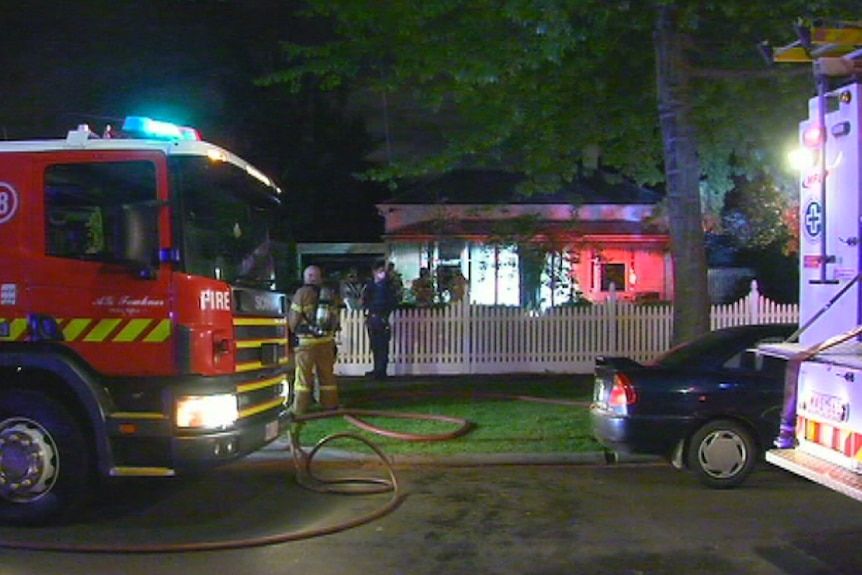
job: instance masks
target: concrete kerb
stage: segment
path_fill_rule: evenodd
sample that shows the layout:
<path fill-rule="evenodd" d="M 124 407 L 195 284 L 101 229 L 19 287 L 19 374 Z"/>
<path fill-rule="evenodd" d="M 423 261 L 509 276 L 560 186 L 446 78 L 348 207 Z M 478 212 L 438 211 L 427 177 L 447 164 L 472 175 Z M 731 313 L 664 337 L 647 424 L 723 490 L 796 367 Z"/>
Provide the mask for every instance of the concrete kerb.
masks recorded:
<path fill-rule="evenodd" d="M 428 466 L 526 465 L 591 465 L 645 463 L 654 463 L 660 461 L 660 457 L 620 454 L 605 452 L 582 452 L 580 453 L 489 453 L 434 455 L 386 454 L 391 465 L 398 466 L 423 465 Z M 378 461 L 377 454 L 323 447 L 316 455 L 315 459 L 322 462 L 363 464 Z M 258 460 L 273 460 L 291 457 L 289 442 L 285 439 L 279 439 L 247 457 Z M 311 447 L 304 447 L 307 453 Z"/>

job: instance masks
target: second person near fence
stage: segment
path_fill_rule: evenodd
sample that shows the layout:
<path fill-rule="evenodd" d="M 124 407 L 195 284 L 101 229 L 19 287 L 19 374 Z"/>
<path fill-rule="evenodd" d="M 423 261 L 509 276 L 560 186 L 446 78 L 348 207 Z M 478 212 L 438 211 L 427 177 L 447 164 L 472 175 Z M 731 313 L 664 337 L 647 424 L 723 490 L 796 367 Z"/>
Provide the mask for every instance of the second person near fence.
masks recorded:
<path fill-rule="evenodd" d="M 365 316 L 366 327 L 369 338 L 373 356 L 373 368 L 365 374 L 376 379 L 384 379 L 387 375 L 387 368 L 389 360 L 389 348 L 391 337 L 390 315 L 398 303 L 395 289 L 390 276 L 387 272 L 387 266 L 385 260 L 377 260 L 372 267 L 372 278 L 366 285 L 362 294 L 362 306 Z"/>

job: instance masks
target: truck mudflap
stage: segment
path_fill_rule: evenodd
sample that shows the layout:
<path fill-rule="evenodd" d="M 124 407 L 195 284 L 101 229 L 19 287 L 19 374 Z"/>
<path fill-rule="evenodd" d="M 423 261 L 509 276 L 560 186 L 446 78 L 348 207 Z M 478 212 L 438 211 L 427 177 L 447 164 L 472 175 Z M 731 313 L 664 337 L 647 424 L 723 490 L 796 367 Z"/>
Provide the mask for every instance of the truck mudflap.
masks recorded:
<path fill-rule="evenodd" d="M 774 449 L 766 452 L 766 461 L 772 464 L 862 502 L 862 475 L 838 464 L 827 461 L 798 449 Z"/>

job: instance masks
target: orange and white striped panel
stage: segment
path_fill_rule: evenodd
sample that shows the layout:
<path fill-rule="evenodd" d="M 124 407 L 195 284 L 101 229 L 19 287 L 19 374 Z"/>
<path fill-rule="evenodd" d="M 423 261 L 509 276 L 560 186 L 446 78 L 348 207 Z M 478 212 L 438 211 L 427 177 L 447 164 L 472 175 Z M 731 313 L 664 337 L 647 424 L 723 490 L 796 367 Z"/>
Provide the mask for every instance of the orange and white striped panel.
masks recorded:
<path fill-rule="evenodd" d="M 847 457 L 862 461 L 862 434 L 849 429 L 834 426 L 800 416 L 797 420 L 797 436 L 840 453 Z"/>

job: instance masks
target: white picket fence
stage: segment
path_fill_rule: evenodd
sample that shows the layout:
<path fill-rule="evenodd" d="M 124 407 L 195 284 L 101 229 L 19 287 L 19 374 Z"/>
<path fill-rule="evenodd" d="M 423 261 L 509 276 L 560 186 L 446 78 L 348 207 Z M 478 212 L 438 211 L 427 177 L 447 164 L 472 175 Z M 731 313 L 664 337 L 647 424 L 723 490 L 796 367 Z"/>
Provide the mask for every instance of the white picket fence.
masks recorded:
<path fill-rule="evenodd" d="M 520 308 L 474 305 L 463 302 L 437 308 L 396 310 L 391 319 L 393 334 L 390 350 L 389 375 L 540 373 L 592 373 L 596 355 L 622 355 L 644 362 L 669 348 L 672 334 L 672 306 L 668 304 L 636 304 L 611 298 L 604 304 L 552 308 L 544 312 L 528 311 Z M 752 282 L 751 293 L 734 303 L 711 306 L 711 328 L 760 323 L 798 322 L 797 304 L 776 304 L 758 293 L 756 282 Z M 348 376 L 362 375 L 372 367 L 372 357 L 361 311 L 343 310 L 336 374 Z"/>

